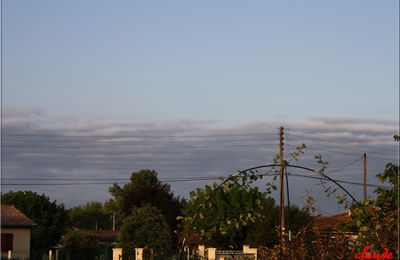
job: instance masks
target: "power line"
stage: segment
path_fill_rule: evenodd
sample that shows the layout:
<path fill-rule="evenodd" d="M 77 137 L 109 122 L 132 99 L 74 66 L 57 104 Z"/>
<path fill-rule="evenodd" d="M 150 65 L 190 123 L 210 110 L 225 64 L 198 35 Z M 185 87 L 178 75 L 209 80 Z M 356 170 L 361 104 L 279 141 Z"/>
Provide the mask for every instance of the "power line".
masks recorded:
<path fill-rule="evenodd" d="M 1 183 L 1 186 L 31 186 L 29 185 L 36 186 L 59 186 L 84 185 L 111 185 L 115 183 L 122 183 L 120 184 L 127 183 L 131 182 L 125 179 L 124 181 L 106 182 L 75 182 L 55 183 Z M 217 177 L 210 177 L 206 178 L 201 178 L 173 179 L 162 182 L 168 183 L 185 182 L 204 181 L 215 180 L 220 179 Z"/>
<path fill-rule="evenodd" d="M 303 138 L 313 140 L 315 140 L 326 143 L 330 143 L 342 145 L 350 145 L 347 143 L 342 143 L 337 141 L 322 139 L 323 138 L 318 138 L 314 136 L 309 136 L 294 134 L 289 134 L 289 138 L 291 136 Z M 377 149 L 377 147 L 376 146 L 372 146 L 366 145 L 365 144 L 361 145 L 357 143 L 353 145 L 355 145 L 361 148 L 373 149 Z M 335 138 L 339 138 L 341 137 L 337 137 Z M 299 139 L 298 139 L 296 140 L 301 140 Z"/>
<path fill-rule="evenodd" d="M 327 173 L 333 173 L 338 172 L 348 167 L 353 165 L 359 161 L 362 160 L 363 157 L 359 157 L 359 158 L 349 163 L 338 168 L 335 168 L 329 171 L 330 170 L 326 170 L 329 172 Z"/>
<path fill-rule="evenodd" d="M 306 141 L 306 144 L 309 148 L 310 144 L 322 147 L 326 147 L 333 148 L 341 150 L 358 152 L 361 153 L 368 152 L 368 154 L 376 154 L 387 155 L 385 156 L 392 154 L 397 151 L 392 151 L 380 149 L 379 147 L 369 147 L 368 150 L 363 150 L 353 149 L 354 146 L 359 147 L 361 146 L 357 144 L 341 144 L 341 146 L 337 145 L 325 144 L 318 142 L 310 141 Z M 300 139 L 294 138 L 296 139 L 292 139 L 289 141 L 296 140 L 302 140 Z M 348 146 L 353 146 L 351 147 Z"/>
<path fill-rule="evenodd" d="M 152 149 L 156 150 L 161 149 L 161 150 L 166 149 L 204 149 L 223 148 L 246 147 L 256 147 L 272 145 L 276 145 L 276 143 L 260 143 L 258 144 L 241 144 L 210 146 L 212 145 L 202 145 L 194 146 L 196 145 L 188 146 L 145 146 L 133 147 L 127 146 L 115 147 L 111 147 L 91 146 L 93 147 L 85 146 L 38 146 L 16 145 L 4 145 L 1 147 L 8 148 L 13 148 L 36 149 L 82 149 L 108 150 L 108 149 L 112 150 L 141 149 L 152 150 Z"/>
<path fill-rule="evenodd" d="M 122 139 L 118 141 L 105 141 L 101 139 L 97 140 L 64 140 L 56 139 L 48 140 L 18 139 L 7 139 L 9 138 L 3 140 L 3 142 L 10 142 L 10 143 L 14 142 L 18 143 L 19 142 L 45 143 L 77 143 L 75 142 L 84 143 L 91 143 L 104 145 L 115 144 L 142 144 L 142 145 L 155 143 L 158 144 L 166 144 L 189 143 L 204 143 L 211 142 L 209 143 L 222 142 L 240 142 L 247 141 L 245 142 L 264 141 L 272 141 L 276 140 L 271 138 L 265 139 L 266 138 L 248 139 L 227 139 L 205 140 L 185 140 L 165 141 L 167 140 L 162 141 L 158 140 L 148 141 L 131 141 Z"/>
<path fill-rule="evenodd" d="M 11 179 L 11 178 L 7 180 L 39 180 L 54 181 L 59 180 L 57 181 L 63 180 L 67 181 L 88 180 L 114 180 L 115 182 L 79 182 L 57 183 L 2 183 L 1 186 L 27 186 L 31 185 L 36 186 L 59 186 L 66 185 L 64 186 L 79 185 L 111 185 L 117 182 L 122 183 L 129 183 L 129 180 L 125 179 L 103 179 L 99 178 L 85 179 L 74 178 L 68 179 L 58 179 L 50 178 L 36 179 L 30 178 L 22 179 L 24 178 L 18 179 Z M 188 178 L 165 179 L 165 180 L 161 179 L 159 180 L 167 183 L 184 182 L 202 181 L 213 180 L 217 180 L 225 177 L 186 177 Z M 297 174 L 288 172 L 289 177 L 290 176 L 300 177 L 304 178 L 321 180 L 326 178 L 322 177 L 312 176 L 301 174 Z M 339 183 L 362 186 L 364 185 L 363 183 L 343 180 L 337 179 L 331 179 Z M 391 187 L 377 184 L 367 184 L 368 187 L 376 187 L 385 188 L 389 189 Z M 262 175 L 266 176 L 273 176 L 279 174 L 272 174 L 268 173 Z"/>
<path fill-rule="evenodd" d="M 108 132 L 113 131 L 121 133 L 122 132 L 130 132 L 128 133 L 135 132 L 156 133 L 175 132 L 173 133 L 180 132 L 200 132 L 198 131 L 207 132 L 237 132 L 260 131 L 264 132 L 267 131 L 271 134 L 276 134 L 280 131 L 271 131 L 271 129 L 261 128 L 252 128 L 230 129 L 202 129 L 198 130 L 192 129 L 183 129 L 179 128 L 175 129 L 168 128 L 162 129 L 158 128 L 158 130 L 142 129 L 130 129 L 126 128 L 122 129 L 114 129 L 110 128 L 105 130 L 81 129 L 71 129 L 61 128 L 55 129 L 23 128 L 19 128 L 1 127 L 1 131 L 20 131 L 43 132 L 61 132 L 59 131 L 66 132 L 96 132 L 98 133 L 103 131 Z M 149 126 L 152 127 L 157 127 L 155 126 Z"/>
<path fill-rule="evenodd" d="M 167 135 L 164 134 L 160 135 L 150 135 L 151 131 L 143 131 L 147 134 L 136 134 L 122 135 L 117 133 L 113 135 L 109 134 L 102 134 L 80 135 L 73 135 L 67 134 L 69 135 L 61 134 L 37 134 L 27 133 L 29 134 L 23 133 L 12 133 L 2 132 L 2 136 L 7 137 L 29 137 L 62 138 L 108 138 L 112 139 L 121 138 L 171 138 L 171 137 L 175 138 L 179 137 L 180 138 L 206 138 L 229 137 L 239 137 L 262 136 L 272 136 L 278 134 L 269 132 L 267 133 L 256 133 L 234 134 L 207 134 L 195 135 L 191 134 L 187 135 L 188 134 L 182 134 L 183 132 L 178 132 L 181 134 Z M 163 131 L 159 133 L 164 133 Z"/>
<path fill-rule="evenodd" d="M 365 150 L 359 150 L 353 149 L 348 147 L 348 145 L 346 146 L 342 146 L 342 147 L 335 145 L 330 145 L 313 142 L 311 141 L 312 142 L 307 142 L 307 144 L 312 144 L 317 146 L 328 147 L 342 150 L 358 152 L 362 153 L 367 151 Z M 367 150 L 368 153 L 378 154 L 385 155 L 390 155 L 387 153 L 394 153 L 391 151 L 386 151 L 382 150 L 382 151 L 371 150 Z M 374 149 L 380 149 L 376 147 L 375 147 Z M 368 149 L 373 149 L 371 148 L 370 148 Z"/>
<path fill-rule="evenodd" d="M 359 154 L 352 152 L 341 151 L 325 149 L 315 148 L 307 146 L 307 148 L 305 149 L 316 151 L 332 153 L 343 154 L 354 156 L 356 156 Z M 389 161 L 397 161 L 393 158 L 385 157 L 376 157 L 374 158 L 378 158 Z M 289 147 L 295 147 L 294 145 L 288 144 Z M 369 156 L 370 158 L 370 155 Z"/>
<path fill-rule="evenodd" d="M 380 157 L 368 155 L 369 160 L 370 159 L 374 159 L 384 161 L 387 163 L 388 163 L 388 159 L 390 161 L 396 161 L 400 160 L 397 158 L 397 160 L 391 159 Z"/>
<path fill-rule="evenodd" d="M 333 180 L 339 183 L 354 185 L 363 186 L 364 184 L 364 183 L 350 181 L 334 179 Z M 310 176 L 299 174 L 287 173 L 292 176 L 307 178 L 312 179 L 319 179 L 320 181 L 321 177 L 311 176 Z M 384 188 L 388 189 L 392 187 L 376 184 L 369 184 L 367 183 L 366 185 L 369 187 L 375 187 Z M 323 178 L 322 179 L 326 179 L 324 178 Z"/>
<path fill-rule="evenodd" d="M 128 178 L 2 178 L 2 181 L 11 181 L 9 180 L 18 181 L 22 180 L 27 181 L 25 180 L 34 181 L 94 181 L 92 180 L 101 181 L 130 181 L 130 179 Z M 217 179 L 222 177 L 216 176 L 192 176 L 190 177 L 176 177 L 164 178 L 160 178 L 160 181 L 164 181 L 189 180 L 197 180 L 206 179 L 204 180 Z"/>

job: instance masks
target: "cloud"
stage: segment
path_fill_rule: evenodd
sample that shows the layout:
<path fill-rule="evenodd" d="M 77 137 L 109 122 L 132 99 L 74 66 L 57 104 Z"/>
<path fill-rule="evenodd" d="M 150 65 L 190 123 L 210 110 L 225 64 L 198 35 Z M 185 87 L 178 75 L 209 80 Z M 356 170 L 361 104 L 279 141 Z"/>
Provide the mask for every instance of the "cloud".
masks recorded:
<path fill-rule="evenodd" d="M 19 109 L 8 107 L 4 107 L 2 110 L 2 116 L 5 118 L 25 118 L 40 117 L 44 115 L 43 109 L 39 108 Z"/>
<path fill-rule="evenodd" d="M 353 117 L 316 117 L 318 118 L 313 118 L 310 120 L 322 122 L 323 124 L 332 125 L 339 125 L 343 124 L 345 125 L 349 124 L 368 125 L 373 125 L 377 126 L 377 125 L 394 127 L 392 126 L 398 126 L 399 122 L 398 120 L 380 119 L 361 118 Z"/>
<path fill-rule="evenodd" d="M 143 120 L 83 120 L 73 117 L 51 117 L 39 109 L 21 110 L 7 109 L 3 118 L 2 166 L 3 192 L 13 189 L 30 189 L 46 193 L 51 197 L 70 206 L 87 201 L 90 197 L 88 191 L 97 193 L 92 198 L 104 200 L 109 197 L 107 185 L 54 186 L 50 185 L 12 186 L 6 185 L 12 183 L 48 183 L 61 182 L 53 179 L 85 178 L 95 182 L 101 179 L 128 179 L 131 172 L 144 168 L 152 168 L 157 170 L 161 179 L 175 177 L 187 178 L 197 176 L 225 176 L 233 173 L 240 169 L 271 163 L 273 155 L 279 152 L 278 132 L 279 122 L 251 122 L 247 124 L 229 127 L 218 121 L 197 121 L 193 120 L 168 122 L 147 122 Z M 397 160 L 397 148 L 391 137 L 399 131 L 392 121 L 356 118 L 334 118 L 314 118 L 304 122 L 288 122 L 285 126 L 285 155 L 287 159 L 296 146 L 304 142 L 308 147 L 299 164 L 311 167 L 318 167 L 313 158 L 315 154 L 322 154 L 330 163 L 330 169 L 337 169 L 361 157 L 364 151 L 370 156 L 369 167 L 372 176 L 390 160 Z M 175 191 L 181 195 L 187 195 L 189 191 L 207 182 L 179 182 L 171 184 Z M 359 180 L 359 164 L 354 164 L 336 173 L 339 177 L 354 180 Z M 49 178 L 45 181 L 4 180 L 8 178 Z M 301 185 L 292 189 L 303 191 L 308 187 Z M 302 198 L 294 195 L 294 200 L 301 204 Z"/>

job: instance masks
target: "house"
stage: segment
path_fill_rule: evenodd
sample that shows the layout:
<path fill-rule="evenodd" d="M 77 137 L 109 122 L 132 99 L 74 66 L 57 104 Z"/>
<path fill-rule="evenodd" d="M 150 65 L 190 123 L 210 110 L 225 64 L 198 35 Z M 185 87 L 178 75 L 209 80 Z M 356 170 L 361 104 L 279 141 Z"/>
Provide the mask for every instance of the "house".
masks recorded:
<path fill-rule="evenodd" d="M 94 232 L 94 233 L 97 239 L 104 249 L 103 254 L 106 258 L 107 259 L 111 259 L 113 254 L 113 249 L 117 244 L 117 237 L 119 233 L 119 231 L 115 230 L 98 230 Z"/>
<path fill-rule="evenodd" d="M 29 259 L 30 255 L 30 251 L 31 229 L 36 225 L 33 221 L 20 211 L 12 205 L 8 205 L 2 204 L 1 207 L 1 258 L 6 260 L 10 251 L 12 255 L 12 259 Z"/>
<path fill-rule="evenodd" d="M 336 215 L 328 216 L 322 216 L 316 217 L 314 223 L 314 227 L 320 229 L 325 235 L 334 236 L 338 235 L 339 233 L 345 236 L 350 242 L 354 242 L 357 238 L 358 237 L 357 232 L 342 232 L 344 231 L 338 232 L 338 230 L 337 225 L 345 222 L 349 219 L 351 214 L 350 211 L 348 212 L 344 212 Z"/>
<path fill-rule="evenodd" d="M 105 244 L 115 244 L 117 240 L 117 237 L 119 233 L 119 231 L 113 230 L 96 230 L 94 233 L 99 242 Z"/>
<path fill-rule="evenodd" d="M 350 216 L 350 212 L 344 212 L 339 214 L 330 216 L 319 216 L 315 218 L 315 224 L 314 222 L 315 227 L 317 227 L 327 232 L 329 232 L 335 230 L 336 225 L 340 223 L 344 223 Z"/>

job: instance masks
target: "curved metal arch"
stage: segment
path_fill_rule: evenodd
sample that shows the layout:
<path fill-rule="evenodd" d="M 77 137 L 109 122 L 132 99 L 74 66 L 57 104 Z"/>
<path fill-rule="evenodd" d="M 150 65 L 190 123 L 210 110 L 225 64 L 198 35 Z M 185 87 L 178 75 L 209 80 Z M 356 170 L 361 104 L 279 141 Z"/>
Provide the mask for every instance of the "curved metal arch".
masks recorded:
<path fill-rule="evenodd" d="M 326 179 L 334 183 L 348 195 L 352 198 L 353 202 L 355 202 L 359 205 L 359 201 L 354 198 L 350 192 L 349 192 L 341 185 L 336 181 L 328 176 L 324 174 L 325 175 L 322 175 L 315 170 L 307 167 L 295 165 L 288 165 L 290 164 L 286 165 L 283 167 L 296 168 L 306 170 L 314 173 L 321 177 Z M 263 165 L 249 168 L 238 172 L 240 174 L 250 171 L 262 168 L 271 167 L 276 167 L 281 165 L 279 164 L 269 164 L 267 165 Z M 229 178 L 226 180 L 227 181 Z"/>
<path fill-rule="evenodd" d="M 359 201 L 354 198 L 346 189 L 333 179 L 326 175 L 322 175 L 315 170 L 307 167 L 295 165 L 288 165 L 290 164 L 283 166 L 285 167 L 296 168 L 306 170 L 314 173 L 321 177 L 326 179 L 334 183 L 353 199 L 353 201 L 360 205 Z M 213 190 L 213 192 L 217 190 L 233 178 L 237 177 L 246 172 L 256 170 L 262 168 L 273 167 L 277 167 L 281 165 L 279 164 L 268 164 L 266 165 L 262 165 L 253 167 L 243 170 L 237 172 L 236 174 L 230 175 Z M 203 207 L 202 203 L 195 213 L 192 218 L 190 224 L 191 225 L 193 224 L 198 214 Z M 185 245 L 185 237 L 182 244 L 183 248 Z M 212 197 L 210 196 L 209 200 Z"/>

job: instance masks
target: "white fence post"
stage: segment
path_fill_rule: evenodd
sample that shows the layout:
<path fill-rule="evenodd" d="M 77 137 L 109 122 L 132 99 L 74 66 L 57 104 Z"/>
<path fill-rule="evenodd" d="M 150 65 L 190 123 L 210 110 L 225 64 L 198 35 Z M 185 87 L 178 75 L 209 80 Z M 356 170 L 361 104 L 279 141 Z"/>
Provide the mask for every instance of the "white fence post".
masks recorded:
<path fill-rule="evenodd" d="M 116 260 L 121 260 L 122 258 L 122 248 L 114 248 L 112 249 L 113 253 L 113 258 L 111 259 Z"/>
<path fill-rule="evenodd" d="M 216 250 L 218 249 L 214 248 L 209 248 L 207 249 L 208 253 L 208 260 L 215 260 L 216 258 Z"/>
<path fill-rule="evenodd" d="M 198 248 L 198 255 L 203 258 L 205 257 L 205 246 L 203 245 L 199 245 Z"/>
<path fill-rule="evenodd" d="M 253 259 L 257 259 L 257 250 L 258 252 L 257 248 L 250 248 L 250 246 L 248 245 L 243 245 L 243 253 L 248 254 L 254 254 L 254 256 L 255 258 Z"/>
<path fill-rule="evenodd" d="M 141 248 L 135 248 L 135 256 L 136 258 L 134 259 L 139 260 L 143 260 L 143 250 L 145 249 Z"/>

